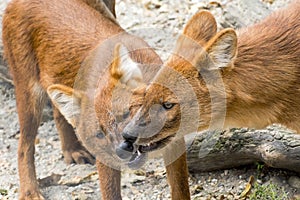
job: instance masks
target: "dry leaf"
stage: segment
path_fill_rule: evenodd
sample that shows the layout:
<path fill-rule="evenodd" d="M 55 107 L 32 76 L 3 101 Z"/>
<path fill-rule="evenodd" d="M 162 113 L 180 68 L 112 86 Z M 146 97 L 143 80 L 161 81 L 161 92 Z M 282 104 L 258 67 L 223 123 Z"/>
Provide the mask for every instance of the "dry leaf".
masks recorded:
<path fill-rule="evenodd" d="M 275 0 L 263 0 L 264 2 L 272 4 L 274 1 Z"/>
<path fill-rule="evenodd" d="M 40 187 L 47 187 L 53 185 L 58 185 L 60 180 L 62 176 L 63 175 L 58 174 L 54 174 L 55 173 L 51 174 L 51 175 L 41 179 L 38 179 L 38 180 Z"/>
<path fill-rule="evenodd" d="M 240 198 L 244 198 L 247 197 L 247 194 L 248 196 L 254 183 L 254 178 L 255 177 L 251 176 L 250 177 L 247 184 L 246 185 L 246 186 L 243 192 L 241 193 Z"/>
<path fill-rule="evenodd" d="M 85 182 L 94 181 L 96 179 L 98 179 L 98 175 L 96 171 L 94 172 L 93 172 L 84 177 L 79 177 L 77 176 L 71 179 L 65 180 L 63 180 L 59 181 L 59 184 L 71 186 L 75 186 Z"/>
<path fill-rule="evenodd" d="M 222 7 L 221 3 L 216 1 L 211 1 L 213 2 L 209 2 L 210 5 L 218 7 Z"/>

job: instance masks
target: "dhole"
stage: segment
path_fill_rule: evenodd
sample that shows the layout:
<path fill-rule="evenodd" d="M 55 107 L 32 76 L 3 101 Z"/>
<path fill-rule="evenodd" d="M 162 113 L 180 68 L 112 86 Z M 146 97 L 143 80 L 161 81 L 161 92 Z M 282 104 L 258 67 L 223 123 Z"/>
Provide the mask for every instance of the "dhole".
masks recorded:
<path fill-rule="evenodd" d="M 210 128 L 249 127 L 256 128 L 262 128 L 273 123 L 280 123 L 300 133 L 300 34 L 300 3 L 297 1 L 286 8 L 275 12 L 261 22 L 237 31 L 230 29 L 225 29 L 218 32 L 215 19 L 209 12 L 203 11 L 196 14 L 189 20 L 177 42 L 174 53 L 162 67 L 151 84 L 147 86 L 141 94 L 143 100 L 132 119 L 123 130 L 122 134 L 129 139 L 133 145 L 137 146 L 141 154 L 149 152 L 149 143 L 152 150 L 157 150 L 177 138 L 182 141 L 183 135 L 178 136 L 178 132 L 186 134 L 196 131 L 201 131 Z M 186 176 L 186 172 L 175 169 L 185 164 L 185 153 L 183 153 L 176 164 L 172 166 L 176 181 L 180 180 L 179 176 Z M 181 195 L 176 191 L 172 190 L 177 196 Z M 184 145 L 180 148 L 185 149 Z"/>
<path fill-rule="evenodd" d="M 89 151 L 97 155 L 97 166 L 99 174 L 102 199 L 109 200 L 121 199 L 120 188 L 120 170 L 105 164 L 111 158 L 98 156 L 97 148 L 101 150 L 101 137 L 105 136 L 114 141 L 117 137 L 112 136 L 117 132 L 118 122 L 112 114 L 112 97 L 115 92 L 114 88 L 121 85 L 118 89 L 130 90 L 139 86 L 144 81 L 148 81 L 162 62 L 154 51 L 142 40 L 125 32 L 118 24 L 114 17 L 114 1 L 72 0 L 13 0 L 7 7 L 3 20 L 3 38 L 5 57 L 9 64 L 14 83 L 20 126 L 20 136 L 18 150 L 18 164 L 20 180 L 19 199 L 44 199 L 39 189 L 34 164 L 35 141 L 43 107 L 48 94 L 53 104 L 55 122 L 59 133 L 65 162 L 70 163 L 93 163 L 94 159 L 84 146 L 90 147 Z M 178 182 L 171 186 L 173 190 L 182 191 L 188 200 L 189 196 L 188 184 L 181 188 L 182 183 L 187 184 L 186 166 L 183 164 L 183 172 L 185 176 L 180 176 Z M 168 176 L 176 181 L 178 165 L 170 164 L 168 168 Z M 85 145 L 88 139 L 95 146 Z M 127 119 L 128 115 L 125 111 L 123 119 Z M 123 95 L 119 95 L 117 100 L 121 99 Z M 96 92 L 92 95 L 88 91 Z M 76 136 L 73 128 L 76 127 Z M 110 66 L 105 69 L 105 65 Z M 150 68 L 150 64 L 154 66 Z"/>

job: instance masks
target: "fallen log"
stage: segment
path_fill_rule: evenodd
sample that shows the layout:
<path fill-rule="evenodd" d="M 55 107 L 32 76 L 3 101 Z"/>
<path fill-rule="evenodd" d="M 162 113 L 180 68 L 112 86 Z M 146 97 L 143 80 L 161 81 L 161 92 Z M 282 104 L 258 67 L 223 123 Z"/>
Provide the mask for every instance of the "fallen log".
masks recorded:
<path fill-rule="evenodd" d="M 232 129 L 228 131 L 214 132 L 213 131 L 194 134 L 186 138 L 188 164 L 190 172 L 199 172 L 226 169 L 251 164 L 258 162 L 262 162 L 271 167 L 291 170 L 300 173 L 300 134 L 296 134 L 284 129 L 279 129 L 276 127 L 270 127 L 265 130 L 250 130 L 245 128 L 239 129 Z"/>

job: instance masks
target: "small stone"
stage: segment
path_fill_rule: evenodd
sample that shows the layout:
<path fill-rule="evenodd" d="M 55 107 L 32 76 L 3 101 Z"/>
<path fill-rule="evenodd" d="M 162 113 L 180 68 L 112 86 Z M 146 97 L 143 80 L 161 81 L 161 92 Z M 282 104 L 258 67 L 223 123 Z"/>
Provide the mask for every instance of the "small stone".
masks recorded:
<path fill-rule="evenodd" d="M 20 131 L 18 130 L 13 136 L 13 138 L 18 139 L 20 138 Z"/>
<path fill-rule="evenodd" d="M 39 144 L 40 143 L 40 139 L 38 138 L 35 139 L 35 144 Z"/>
<path fill-rule="evenodd" d="M 204 189 L 202 185 L 196 184 L 198 185 L 195 185 L 192 189 L 192 194 L 199 194 L 202 190 L 203 192 L 203 188 Z"/>
<path fill-rule="evenodd" d="M 5 189 L 0 189 L 0 194 L 4 196 L 8 195 L 8 191 Z"/>
<path fill-rule="evenodd" d="M 144 176 L 147 174 L 142 170 L 137 170 L 133 172 L 135 173 L 134 174 L 138 176 Z"/>
<path fill-rule="evenodd" d="M 213 179 L 210 181 L 214 184 L 215 184 L 219 181 L 217 179 Z"/>
<path fill-rule="evenodd" d="M 262 184 L 262 180 L 258 179 L 255 181 L 259 184 Z"/>
<path fill-rule="evenodd" d="M 229 172 L 228 170 L 224 170 L 224 175 L 227 176 Z"/>
<path fill-rule="evenodd" d="M 288 181 L 288 184 L 293 187 L 299 189 L 300 189 L 300 178 L 296 176 L 291 176 Z"/>
<path fill-rule="evenodd" d="M 240 131 L 240 133 L 246 133 L 248 130 L 248 128 L 241 128 Z"/>

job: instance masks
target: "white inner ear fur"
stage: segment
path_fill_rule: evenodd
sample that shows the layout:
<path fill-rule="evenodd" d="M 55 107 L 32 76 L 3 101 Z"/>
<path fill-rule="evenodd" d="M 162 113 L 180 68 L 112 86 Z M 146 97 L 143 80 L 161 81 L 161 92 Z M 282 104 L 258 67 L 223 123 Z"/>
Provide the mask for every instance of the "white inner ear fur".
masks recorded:
<path fill-rule="evenodd" d="M 58 89 L 48 89 L 48 94 L 56 108 L 59 109 L 60 112 L 70 124 L 74 127 L 76 126 L 76 123 L 79 118 L 80 114 L 80 99 L 79 99 L 73 95 L 69 95 Z"/>
<path fill-rule="evenodd" d="M 215 69 L 224 68 L 232 65 L 232 59 L 235 57 L 236 53 L 235 41 L 236 39 L 234 35 L 232 34 L 224 34 L 208 49 L 208 54 L 212 62 L 210 67 L 209 65 L 209 69 Z"/>
<path fill-rule="evenodd" d="M 120 79 L 121 83 L 123 83 L 132 88 L 135 88 L 139 86 L 143 78 L 142 73 L 139 67 L 138 68 L 138 63 L 135 62 L 130 58 L 129 53 L 126 47 L 122 45 L 121 45 L 119 49 L 120 60 L 120 64 L 119 68 L 122 75 Z"/>

